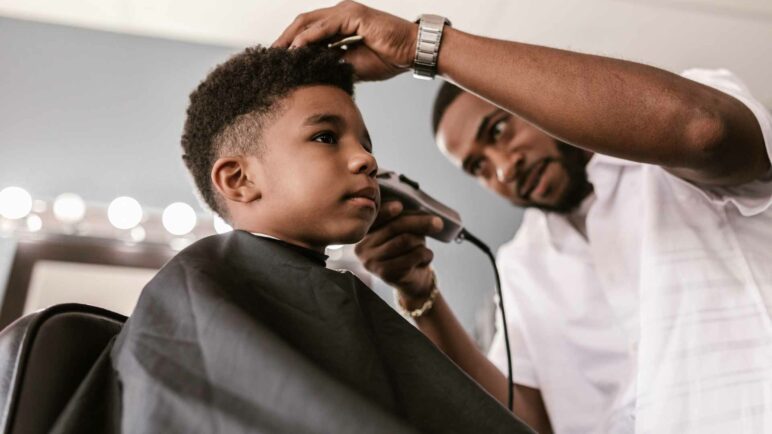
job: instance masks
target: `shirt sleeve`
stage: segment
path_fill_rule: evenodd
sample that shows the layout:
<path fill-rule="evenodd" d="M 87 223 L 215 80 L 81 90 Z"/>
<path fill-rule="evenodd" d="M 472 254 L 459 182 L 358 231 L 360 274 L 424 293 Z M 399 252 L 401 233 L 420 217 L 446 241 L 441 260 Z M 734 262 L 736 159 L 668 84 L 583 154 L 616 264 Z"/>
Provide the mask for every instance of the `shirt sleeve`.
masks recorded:
<path fill-rule="evenodd" d="M 763 105 L 751 95 L 749 90 L 739 78 L 726 69 L 709 70 L 705 69 L 690 69 L 680 74 L 684 77 L 719 90 L 735 98 L 745 105 L 754 115 L 761 129 L 768 159 L 772 160 L 772 115 Z M 721 187 L 698 186 L 692 183 L 704 193 L 710 201 L 721 205 L 732 204 L 737 207 L 741 214 L 745 216 L 752 216 L 763 212 L 772 206 L 772 168 L 770 171 L 759 179 L 737 186 Z"/>
<path fill-rule="evenodd" d="M 508 325 L 508 331 L 512 360 L 512 383 L 538 389 L 539 385 L 536 373 L 524 334 L 519 313 L 513 302 L 513 297 L 506 296 L 517 290 L 508 284 L 509 279 L 501 278 L 503 294 L 504 292 L 505 307 Z M 507 355 L 502 323 L 501 313 L 498 307 L 498 296 L 496 296 L 496 330 L 487 357 L 506 377 L 507 373 Z M 499 265 L 501 272 L 507 273 L 507 267 L 501 267 L 501 254 L 499 254 Z"/>

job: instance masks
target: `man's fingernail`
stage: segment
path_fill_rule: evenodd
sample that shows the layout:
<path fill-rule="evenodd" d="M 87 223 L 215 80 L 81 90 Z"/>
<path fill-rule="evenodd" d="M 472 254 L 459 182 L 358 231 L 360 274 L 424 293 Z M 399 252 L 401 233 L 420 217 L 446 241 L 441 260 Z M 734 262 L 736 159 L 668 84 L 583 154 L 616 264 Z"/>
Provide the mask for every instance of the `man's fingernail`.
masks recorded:
<path fill-rule="evenodd" d="M 440 231 L 443 227 L 443 220 L 438 217 L 434 217 L 431 222 L 433 230 Z"/>
<path fill-rule="evenodd" d="M 403 207 L 401 203 L 399 202 L 390 202 L 389 207 L 389 211 L 394 214 L 396 214 L 402 211 Z"/>

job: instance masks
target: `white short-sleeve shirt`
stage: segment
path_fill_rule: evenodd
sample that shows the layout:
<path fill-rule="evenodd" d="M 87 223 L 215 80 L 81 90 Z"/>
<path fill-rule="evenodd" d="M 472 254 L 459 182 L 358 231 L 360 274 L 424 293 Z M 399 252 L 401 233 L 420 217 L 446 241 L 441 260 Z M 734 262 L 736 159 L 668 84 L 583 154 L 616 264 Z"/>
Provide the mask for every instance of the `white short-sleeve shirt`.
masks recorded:
<path fill-rule="evenodd" d="M 772 175 L 733 188 L 706 188 L 689 183 L 656 166 L 595 155 L 586 168 L 595 191 L 586 216 L 587 240 L 561 215 L 528 209 L 515 238 L 500 249 L 498 256 L 513 352 L 514 382 L 540 389 L 556 433 L 753 433 L 772 431 Z M 768 155 L 772 160 L 772 116 L 734 75 L 725 70 L 688 70 L 683 76 L 729 93 L 753 111 L 762 131 Z M 505 373 L 506 363 L 502 334 L 498 332 L 489 352 L 490 359 Z"/>

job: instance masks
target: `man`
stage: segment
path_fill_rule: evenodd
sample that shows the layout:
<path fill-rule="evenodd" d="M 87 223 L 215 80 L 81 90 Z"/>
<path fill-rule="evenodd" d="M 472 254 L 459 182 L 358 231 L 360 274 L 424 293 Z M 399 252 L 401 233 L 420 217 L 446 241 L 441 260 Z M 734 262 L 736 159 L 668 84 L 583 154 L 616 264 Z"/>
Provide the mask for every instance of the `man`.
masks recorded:
<path fill-rule="evenodd" d="M 516 238 L 499 252 L 513 351 L 515 392 L 514 412 L 539 431 L 569 433 L 606 432 L 760 432 L 772 428 L 772 328 L 768 308 L 772 301 L 772 178 L 772 121 L 769 114 L 728 71 L 691 70 L 679 76 L 642 64 L 465 34 L 427 15 L 417 24 L 350 2 L 300 15 L 275 42 L 276 46 L 297 47 L 346 35 L 362 35 L 363 43 L 344 56 L 363 80 L 385 79 L 414 67 L 419 75 L 439 74 L 468 92 L 443 87 L 434 108 L 437 143 L 453 162 L 514 204 L 529 207 Z M 506 403 L 507 381 L 495 366 L 505 366 L 500 333 L 490 352 L 492 363 L 476 350 L 441 296 L 427 303 L 434 290 L 430 253 L 422 237 L 431 231 L 431 217 L 400 215 L 400 204 L 386 204 L 374 229 L 357 248 L 366 267 L 400 290 L 402 306 L 418 314 L 417 323 L 423 332 L 495 397 Z"/>

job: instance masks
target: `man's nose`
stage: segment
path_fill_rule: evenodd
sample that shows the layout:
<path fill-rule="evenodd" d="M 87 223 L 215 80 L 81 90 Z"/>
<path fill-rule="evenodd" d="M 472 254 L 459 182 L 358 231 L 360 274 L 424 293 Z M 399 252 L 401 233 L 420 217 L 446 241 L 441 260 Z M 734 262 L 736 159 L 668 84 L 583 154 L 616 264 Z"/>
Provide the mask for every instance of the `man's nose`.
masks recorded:
<path fill-rule="evenodd" d="M 510 153 L 497 149 L 489 149 L 486 153 L 493 166 L 497 180 L 501 183 L 505 184 L 514 181 L 520 173 L 524 159 L 522 153 L 518 152 Z"/>
<path fill-rule="evenodd" d="M 377 174 L 378 166 L 375 157 L 370 153 L 363 149 L 360 151 L 355 153 L 349 160 L 349 170 L 355 174 L 366 174 L 369 176 L 373 177 Z"/>

